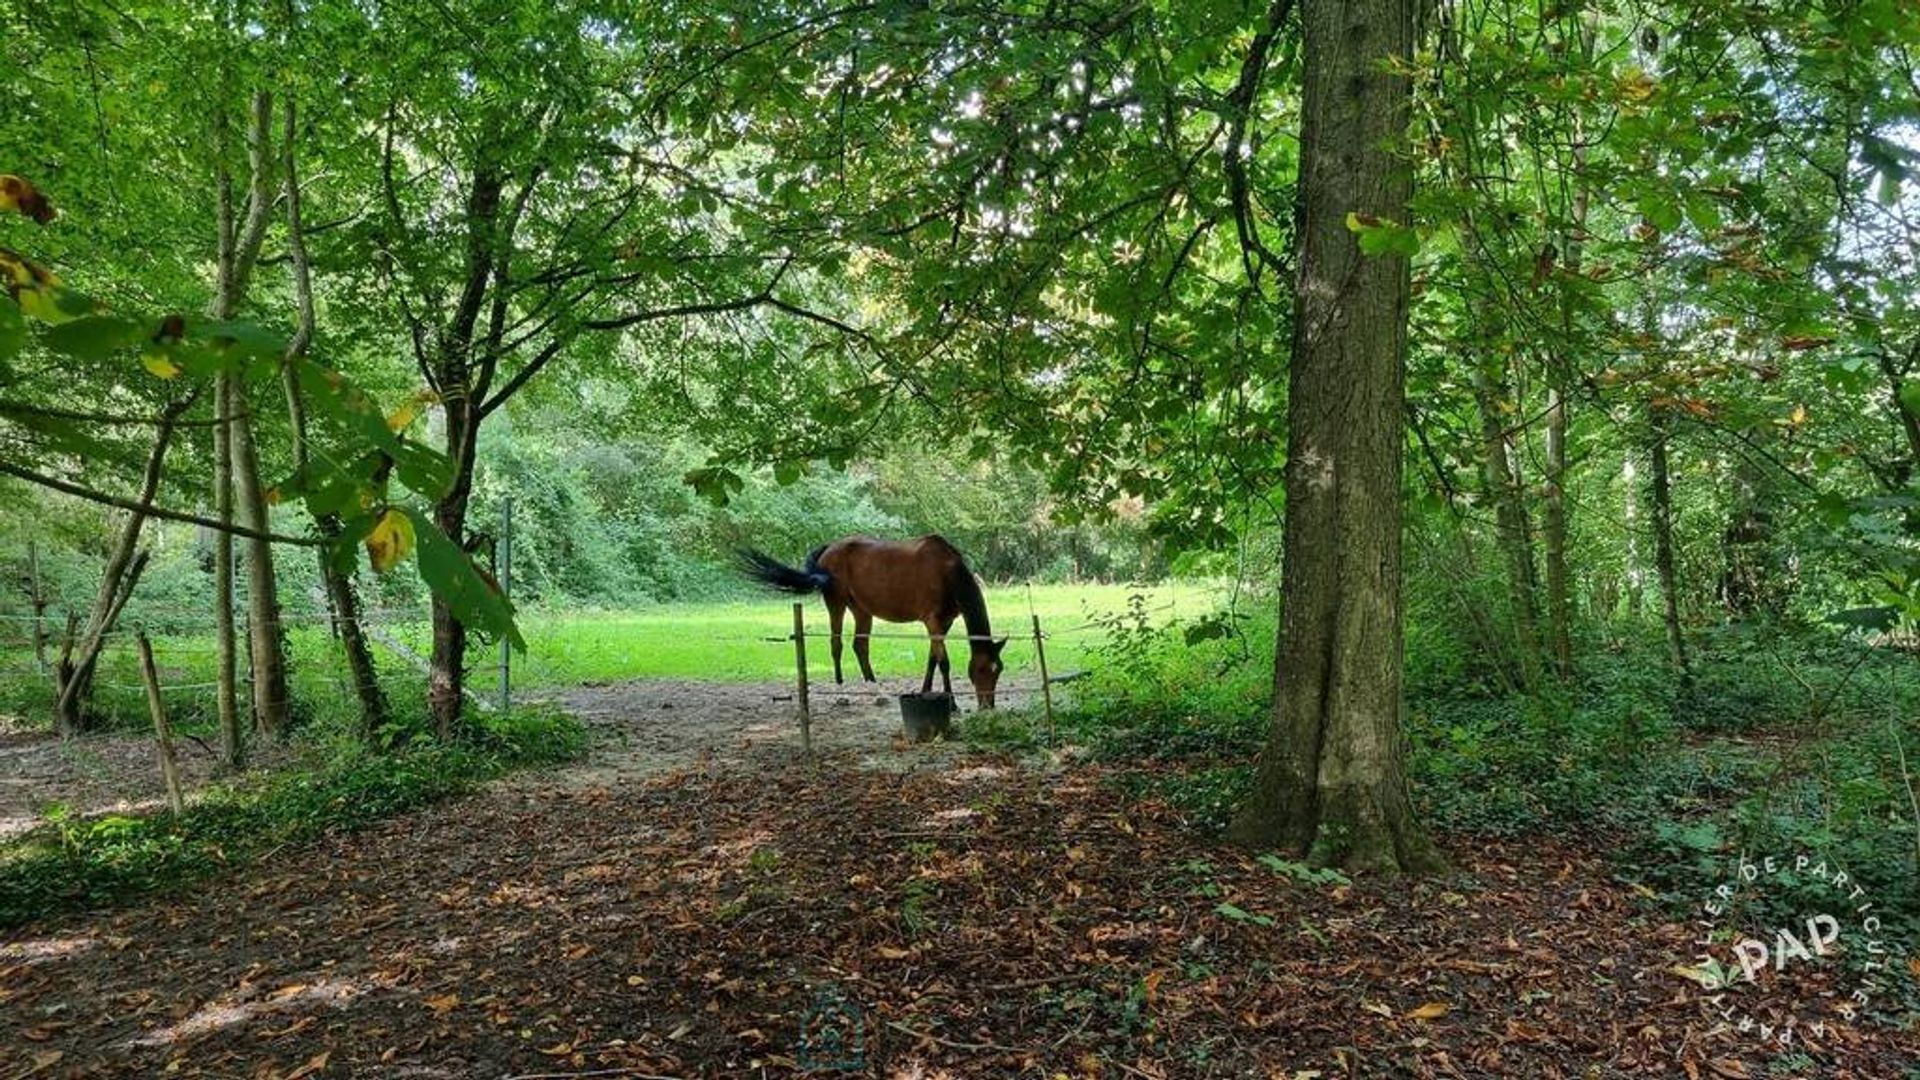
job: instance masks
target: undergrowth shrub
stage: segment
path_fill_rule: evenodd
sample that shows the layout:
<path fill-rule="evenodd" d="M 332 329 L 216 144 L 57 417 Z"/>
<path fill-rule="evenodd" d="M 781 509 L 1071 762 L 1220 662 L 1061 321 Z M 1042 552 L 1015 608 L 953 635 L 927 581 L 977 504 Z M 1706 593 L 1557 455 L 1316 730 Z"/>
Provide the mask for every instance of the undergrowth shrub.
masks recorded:
<path fill-rule="evenodd" d="M 218 786 L 199 795 L 182 814 L 80 816 L 58 808 L 43 826 L 0 845 L 0 926 L 13 926 L 63 910 L 94 908 L 176 888 L 247 862 L 259 854 L 350 831 L 465 791 L 514 767 L 555 761 L 574 755 L 584 746 L 585 734 L 577 722 L 553 712 L 520 712 L 506 717 L 480 716 L 468 737 L 455 743 L 420 745 L 392 753 L 367 753 L 342 742 L 314 745 L 312 757 L 302 766 Z"/>

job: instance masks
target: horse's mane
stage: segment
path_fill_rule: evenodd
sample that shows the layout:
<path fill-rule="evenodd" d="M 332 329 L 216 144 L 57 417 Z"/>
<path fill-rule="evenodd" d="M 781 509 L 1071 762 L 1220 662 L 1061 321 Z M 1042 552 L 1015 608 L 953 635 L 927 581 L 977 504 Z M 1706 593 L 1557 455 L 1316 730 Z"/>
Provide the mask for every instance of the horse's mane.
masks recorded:
<path fill-rule="evenodd" d="M 979 645 L 983 640 L 991 640 L 992 632 L 983 594 L 976 578 L 964 556 L 955 549 L 957 561 L 952 589 L 960 605 L 962 617 L 972 644 Z"/>

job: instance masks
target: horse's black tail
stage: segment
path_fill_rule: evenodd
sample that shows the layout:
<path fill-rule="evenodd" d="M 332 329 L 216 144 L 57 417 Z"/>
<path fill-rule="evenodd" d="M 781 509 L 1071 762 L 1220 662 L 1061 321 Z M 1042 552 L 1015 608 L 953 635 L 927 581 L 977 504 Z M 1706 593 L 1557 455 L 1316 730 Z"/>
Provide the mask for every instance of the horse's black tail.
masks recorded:
<path fill-rule="evenodd" d="M 784 564 L 760 551 L 742 548 L 735 553 L 741 570 L 750 577 L 772 588 L 791 593 L 806 594 L 825 590 L 832 581 L 831 575 L 819 567 L 817 561 L 824 548 L 818 548 L 809 554 L 804 569 L 798 569 Z"/>

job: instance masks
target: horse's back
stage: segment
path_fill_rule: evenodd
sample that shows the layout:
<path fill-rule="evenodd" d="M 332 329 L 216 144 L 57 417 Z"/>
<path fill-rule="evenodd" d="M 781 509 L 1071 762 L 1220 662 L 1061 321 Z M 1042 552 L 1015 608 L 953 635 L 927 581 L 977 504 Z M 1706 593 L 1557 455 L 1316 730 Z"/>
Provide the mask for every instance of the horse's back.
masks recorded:
<path fill-rule="evenodd" d="M 852 535 L 827 546 L 818 562 L 832 577 L 845 600 L 887 621 L 913 621 L 948 613 L 953 606 L 949 585 L 964 562 L 956 547 L 938 535 L 928 535 L 910 540 L 896 541 Z"/>

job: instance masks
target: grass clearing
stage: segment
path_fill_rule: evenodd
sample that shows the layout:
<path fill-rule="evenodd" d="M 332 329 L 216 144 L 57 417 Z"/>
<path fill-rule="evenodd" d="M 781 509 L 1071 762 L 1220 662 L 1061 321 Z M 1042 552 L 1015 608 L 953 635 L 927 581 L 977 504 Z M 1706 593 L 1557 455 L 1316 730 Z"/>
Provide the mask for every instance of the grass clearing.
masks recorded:
<path fill-rule="evenodd" d="M 735 682 L 784 681 L 792 678 L 791 599 L 770 594 L 746 600 L 667 605 L 605 612 L 526 610 L 519 617 L 530 650 L 513 658 L 513 686 L 519 690 L 555 689 L 635 679 L 668 678 Z M 1090 667 L 1090 653 L 1107 641 L 1107 627 L 1197 618 L 1216 609 L 1223 590 L 1213 583 L 1182 582 L 1145 586 L 1110 584 L 988 586 L 986 596 L 996 634 L 1014 638 L 1004 655 L 1009 680 L 1035 679 L 1039 670 L 1031 635 L 1031 614 L 1039 614 L 1046 634 L 1049 666 L 1056 675 Z M 200 734 L 213 731 L 214 642 L 210 632 L 154 635 L 154 647 L 171 719 L 183 731 Z M 307 617 L 288 627 L 288 639 L 297 699 L 314 713 L 352 709 L 344 665 L 323 621 Z M 382 674 L 398 704 L 412 700 L 431 641 L 425 618 L 397 621 L 388 617 L 369 621 Z M 94 695 L 94 708 L 116 726 L 145 726 L 148 722 L 128 625 L 102 657 Z M 25 643 L 12 642 L 0 655 L 0 715 L 40 728 L 51 723 L 51 679 L 33 673 Z M 876 623 L 871 662 L 881 679 L 912 678 L 924 670 L 927 637 L 917 624 Z M 826 611 L 817 597 L 805 598 L 811 678 L 824 682 L 833 678 Z M 471 650 L 470 686 L 489 696 L 498 682 L 498 646 L 477 646 Z M 857 678 L 858 669 L 849 640 L 842 667 Z M 955 655 L 955 680 L 964 681 L 965 648 Z"/>

